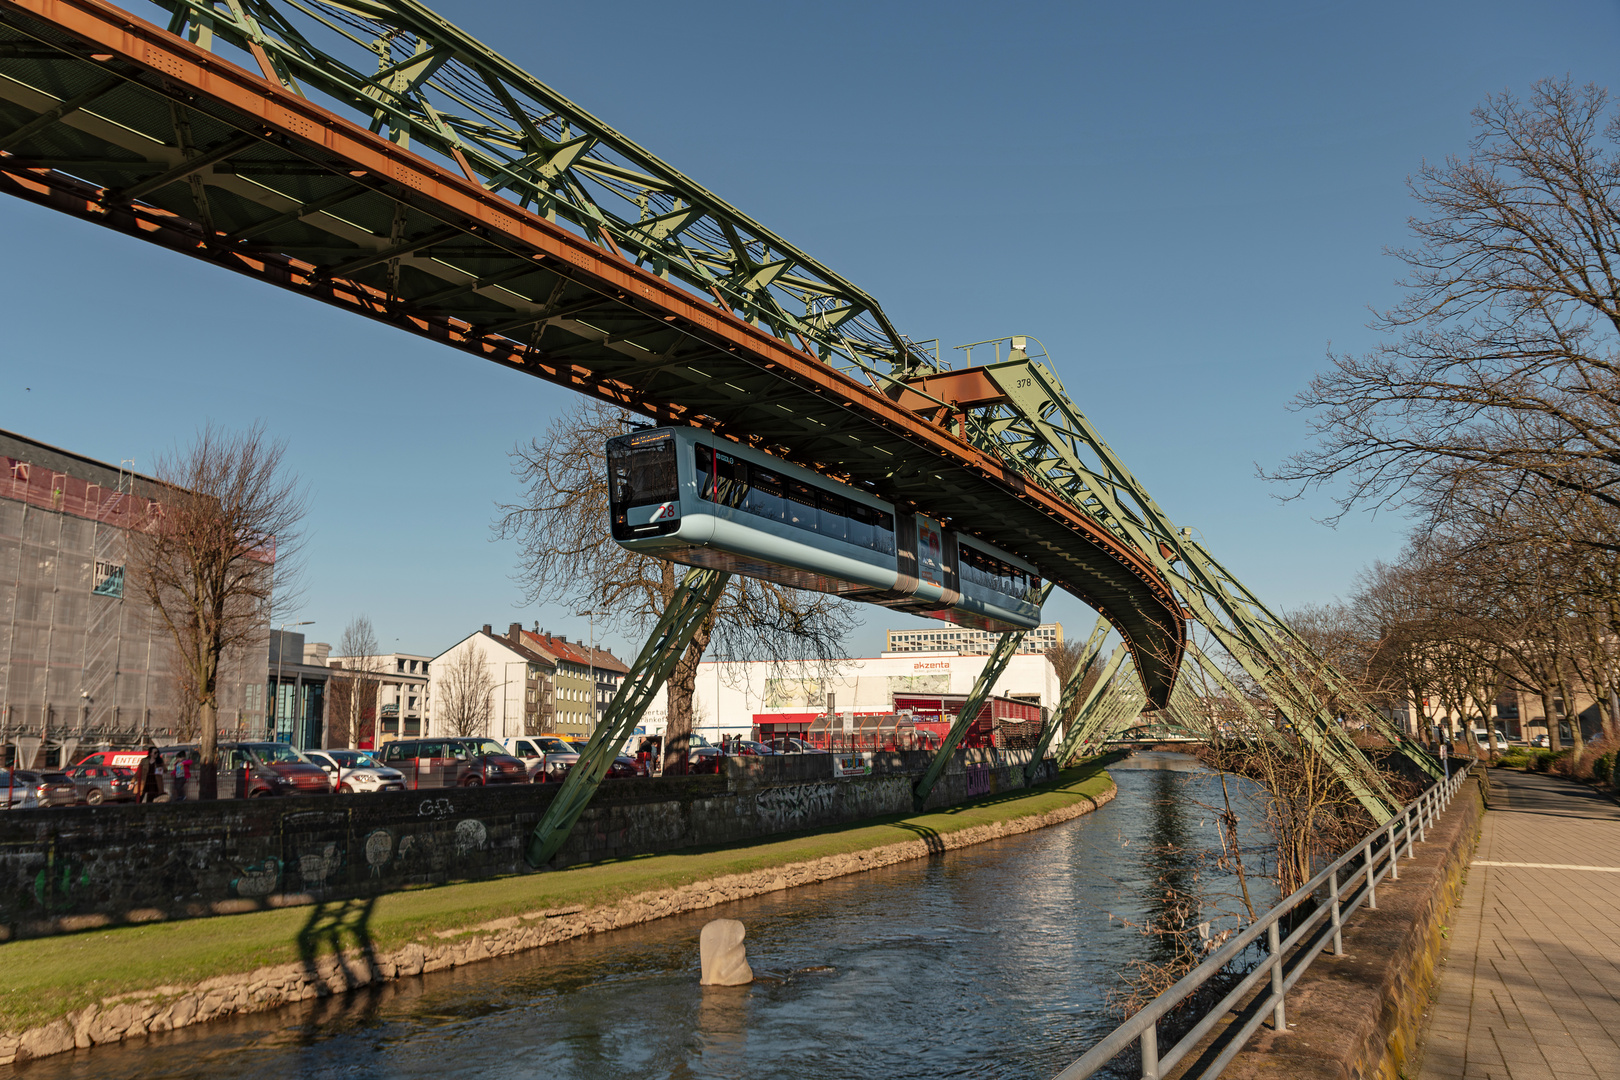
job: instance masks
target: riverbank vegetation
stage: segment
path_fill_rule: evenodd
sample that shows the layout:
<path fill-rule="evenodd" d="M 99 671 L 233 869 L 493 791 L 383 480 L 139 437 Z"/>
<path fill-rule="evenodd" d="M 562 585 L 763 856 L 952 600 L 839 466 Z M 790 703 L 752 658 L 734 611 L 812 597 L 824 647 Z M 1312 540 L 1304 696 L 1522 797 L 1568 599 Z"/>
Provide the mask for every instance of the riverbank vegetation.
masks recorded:
<path fill-rule="evenodd" d="M 1596 761 L 1620 743 L 1620 257 L 1620 113 L 1600 86 L 1575 86 L 1566 78 L 1537 82 L 1526 98 L 1503 92 L 1474 110 L 1475 134 L 1465 155 L 1433 156 L 1408 181 L 1415 203 L 1413 246 L 1393 253 L 1406 267 L 1402 300 L 1374 318 L 1385 340 L 1366 355 L 1329 354 L 1327 366 L 1295 400 L 1314 427 L 1314 442 L 1270 475 L 1299 494 L 1323 486 L 1335 492 L 1340 515 L 1355 509 L 1394 510 L 1411 515 L 1410 543 L 1395 561 L 1371 565 L 1348 600 L 1318 610 L 1322 621 L 1349 627 L 1366 692 L 1425 727 L 1435 723 L 1468 754 L 1498 753 L 1500 730 L 1527 729 L 1545 739 L 1553 770 L 1586 779 Z"/>

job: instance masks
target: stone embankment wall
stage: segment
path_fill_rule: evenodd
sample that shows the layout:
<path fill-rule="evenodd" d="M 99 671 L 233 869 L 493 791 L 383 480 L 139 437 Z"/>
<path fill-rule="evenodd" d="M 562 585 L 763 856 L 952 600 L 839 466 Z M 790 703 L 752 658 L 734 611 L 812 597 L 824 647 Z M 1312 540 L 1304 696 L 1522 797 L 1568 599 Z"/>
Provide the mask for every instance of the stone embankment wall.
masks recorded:
<path fill-rule="evenodd" d="M 105 1000 L 46 1025 L 19 1032 L 0 1033 L 0 1065 L 46 1056 L 339 993 L 380 982 L 420 975 L 763 894 L 852 874 L 1053 825 L 1088 813 L 1115 798 L 1115 788 L 1053 811 L 853 853 L 830 856 L 751 873 L 726 876 L 673 889 L 635 895 L 616 903 L 597 907 L 542 910 L 438 934 L 384 954 L 355 951 L 306 963 L 292 963 L 209 979 L 195 986 L 167 986 Z"/>
<path fill-rule="evenodd" d="M 1399 881 L 1385 880 L 1378 888 L 1378 911 L 1361 910 L 1344 926 L 1344 957 L 1324 951 L 1287 996 L 1288 1033 L 1279 1034 L 1264 1026 L 1221 1075 L 1228 1080 L 1254 1080 L 1285 1076 L 1295 1080 L 1395 1080 L 1409 1075 L 1427 997 L 1435 981 L 1446 923 L 1462 895 L 1464 877 L 1480 834 L 1483 804 L 1481 787 L 1470 783 L 1462 788 L 1436 826 L 1428 830 L 1426 843 L 1417 845 L 1415 860 L 1401 860 Z"/>
<path fill-rule="evenodd" d="M 0 940 L 120 924 L 210 915 L 373 895 L 413 886 L 528 872 L 523 854 L 529 835 L 561 785 L 549 784 L 377 794 L 67 808 L 9 813 L 0 818 Z M 599 790 L 552 867 L 696 846 L 717 845 L 911 811 L 911 785 L 929 761 L 923 752 L 875 754 L 870 775 L 835 778 L 830 754 L 729 760 L 725 775 L 609 780 Z M 957 804 L 973 796 L 1021 787 L 1027 752 L 959 751 L 929 799 L 929 807 Z"/>

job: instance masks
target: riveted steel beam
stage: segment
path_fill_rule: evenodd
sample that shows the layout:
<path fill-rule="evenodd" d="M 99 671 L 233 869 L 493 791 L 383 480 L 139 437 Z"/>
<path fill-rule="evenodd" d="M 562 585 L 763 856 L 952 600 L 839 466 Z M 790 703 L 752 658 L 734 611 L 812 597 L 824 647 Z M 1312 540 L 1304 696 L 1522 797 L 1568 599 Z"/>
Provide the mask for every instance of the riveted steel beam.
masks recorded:
<path fill-rule="evenodd" d="M 1078 712 L 1080 690 L 1107 637 L 1109 625 L 1105 618 L 1099 617 L 1060 693 L 1060 698 L 1040 736 L 1025 770 L 1025 786 L 1033 784 L 1048 749 L 1060 725 L 1067 727 Z"/>
<path fill-rule="evenodd" d="M 994 686 L 1004 672 L 1025 636 L 1026 631 L 1015 631 L 1002 634 L 980 673 L 959 714 L 925 772 L 913 787 L 913 802 L 915 810 L 922 811 L 927 799 L 967 732 L 976 720 L 981 709 L 990 696 Z M 1040 600 L 1043 604 L 1051 587 L 1049 583 L 1043 586 Z"/>
<path fill-rule="evenodd" d="M 526 850 L 526 862 L 535 869 L 545 866 L 561 848 L 631 733 L 710 613 L 730 578 L 730 573 L 708 569 L 694 569 L 687 572 L 649 638 L 626 674 L 599 724 L 533 832 Z"/>

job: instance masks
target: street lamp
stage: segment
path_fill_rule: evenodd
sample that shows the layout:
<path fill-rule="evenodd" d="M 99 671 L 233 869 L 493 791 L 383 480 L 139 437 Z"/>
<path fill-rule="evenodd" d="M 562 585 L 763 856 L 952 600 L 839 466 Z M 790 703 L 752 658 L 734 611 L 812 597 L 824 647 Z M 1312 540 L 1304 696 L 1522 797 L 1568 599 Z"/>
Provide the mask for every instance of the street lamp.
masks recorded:
<path fill-rule="evenodd" d="M 599 719 L 599 693 L 594 675 L 594 655 L 595 651 L 594 614 L 603 613 L 597 609 L 588 609 L 584 611 L 574 613 L 574 617 L 589 616 L 590 652 L 588 657 L 589 665 L 589 677 L 592 711 L 591 735 L 594 735 Z"/>
<path fill-rule="evenodd" d="M 277 652 L 277 673 L 274 702 L 272 714 L 272 729 L 270 735 L 274 738 L 276 723 L 279 712 L 279 702 L 284 654 L 284 633 L 286 628 L 290 626 L 298 626 L 313 625 L 313 620 L 282 623 L 278 629 Z"/>

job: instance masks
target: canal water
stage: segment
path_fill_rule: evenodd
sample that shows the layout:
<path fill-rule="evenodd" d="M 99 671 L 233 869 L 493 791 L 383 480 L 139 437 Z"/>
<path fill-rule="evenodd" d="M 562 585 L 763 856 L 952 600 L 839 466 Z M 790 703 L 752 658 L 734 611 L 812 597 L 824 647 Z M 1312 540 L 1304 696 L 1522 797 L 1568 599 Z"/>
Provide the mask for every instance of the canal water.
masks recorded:
<path fill-rule="evenodd" d="M 96 1078 L 482 1078 L 937 1078 L 942 1076 L 1048 1079 L 1120 1021 L 1108 998 L 1128 962 L 1160 958 L 1161 944 L 1137 928 L 1161 913 L 1164 882 L 1232 891 L 1206 853 L 1220 851 L 1218 780 L 1182 755 L 1141 754 L 1111 768 L 1120 794 L 1100 810 L 1062 825 L 902 864 L 372 989 L 366 992 L 51 1058 L 0 1072 L 33 1080 Z M 697 938 L 704 923 L 721 916 L 745 922 L 749 960 L 760 979 L 746 988 L 700 988 Z M 1256 893 L 1261 911 L 1272 901 Z"/>

